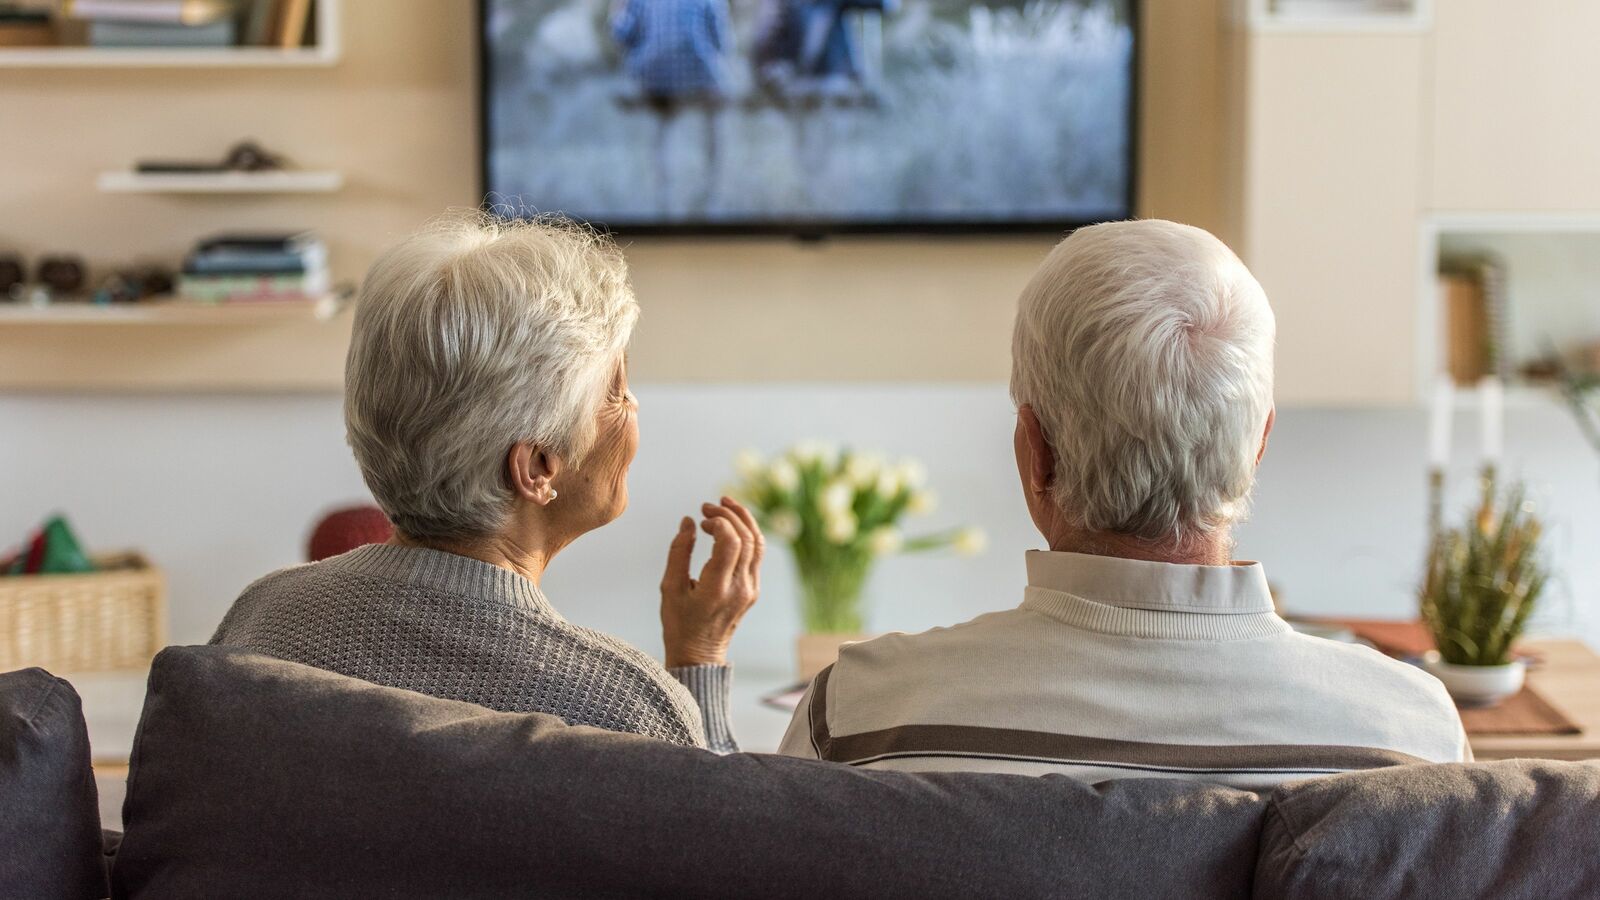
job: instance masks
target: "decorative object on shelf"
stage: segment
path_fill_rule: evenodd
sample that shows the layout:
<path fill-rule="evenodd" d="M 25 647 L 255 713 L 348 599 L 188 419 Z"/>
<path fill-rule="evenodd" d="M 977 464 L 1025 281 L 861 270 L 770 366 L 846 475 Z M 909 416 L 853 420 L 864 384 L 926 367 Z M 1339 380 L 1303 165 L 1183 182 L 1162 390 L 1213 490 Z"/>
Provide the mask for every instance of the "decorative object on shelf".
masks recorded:
<path fill-rule="evenodd" d="M 155 49 L 170 48 L 211 48 L 230 47 L 238 41 L 238 15 L 234 0 L 92 0 L 62 0 L 60 11 L 62 18 L 86 24 L 85 41 L 90 47 Z"/>
<path fill-rule="evenodd" d="M 19 290 L 26 282 L 26 269 L 22 257 L 16 254 L 0 254 L 0 302 L 10 299 L 20 299 Z"/>
<path fill-rule="evenodd" d="M 36 281 L 49 289 L 54 296 L 74 294 L 82 290 L 86 282 L 86 268 L 81 258 L 69 255 L 55 255 L 43 257 L 39 260 L 36 270 Z"/>
<path fill-rule="evenodd" d="M 14 3 L 0 3 L 0 48 L 45 47 L 55 44 L 55 35 L 50 16 L 47 11 L 22 7 Z"/>
<path fill-rule="evenodd" d="M 1473 384 L 1492 374 L 1507 381 L 1514 375 L 1514 366 L 1509 353 L 1509 317 L 1507 307 L 1505 265 L 1486 253 L 1446 257 L 1440 261 L 1439 271 L 1444 322 L 1445 350 L 1445 368 L 1461 386 Z"/>
<path fill-rule="evenodd" d="M 70 574 L 94 571 L 95 567 L 81 548 L 76 536 L 64 517 L 55 514 L 36 530 L 16 553 L 0 564 L 0 575 Z"/>
<path fill-rule="evenodd" d="M 57 254 L 39 259 L 34 282 L 27 282 L 24 261 L 17 255 L 0 256 L 0 301 L 11 300 L 37 308 L 51 307 L 57 304 L 82 305 L 86 302 L 98 305 L 132 302 L 171 293 L 174 282 L 172 272 L 161 266 L 138 266 L 119 270 L 101 279 L 92 292 L 88 291 L 88 268 L 81 258 L 71 255 Z"/>
<path fill-rule="evenodd" d="M 1491 705 L 1521 690 L 1526 662 L 1514 657 L 1514 646 L 1538 602 L 1549 575 L 1541 556 L 1542 524 L 1533 514 L 1521 485 L 1514 486 L 1501 497 L 1492 468 L 1485 468 L 1480 502 L 1461 529 L 1438 530 L 1432 537 L 1420 599 L 1422 617 L 1434 639 L 1436 649 L 1424 657 L 1424 667 L 1441 680 L 1460 705 Z"/>
<path fill-rule="evenodd" d="M 309 29 L 314 21 L 311 15 L 312 0 L 273 0 L 276 10 L 274 34 L 276 43 L 281 47 L 288 48 L 298 47 L 310 40 Z"/>
<path fill-rule="evenodd" d="M 756 510 L 767 536 L 787 542 L 793 554 L 800 583 L 805 635 L 797 642 L 802 677 L 808 677 L 834 660 L 839 644 L 864 637 L 865 615 L 863 592 L 874 562 L 890 554 L 922 552 L 948 547 L 968 556 L 983 551 L 986 539 L 979 530 L 964 528 L 913 537 L 905 536 L 900 525 L 905 516 L 930 512 L 936 499 L 925 487 L 926 469 L 913 459 L 891 464 L 880 454 L 840 450 L 833 444 L 807 440 L 768 461 L 752 450 L 742 452 L 735 463 L 742 482 L 732 491 Z"/>
<path fill-rule="evenodd" d="M 120 270 L 102 280 L 92 295 L 91 303 L 102 306 L 120 303 L 130 303 L 171 295 L 176 281 L 170 271 L 162 267 L 150 266 Z"/>
<path fill-rule="evenodd" d="M 74 574 L 39 574 L 0 578 L 0 671 L 39 665 L 57 674 L 142 669 L 166 643 L 166 595 L 163 575 L 136 552 L 94 557 L 94 571 Z"/>
<path fill-rule="evenodd" d="M 185 299 L 203 302 L 230 302 L 298 299 L 328 293 L 331 284 L 326 244 L 310 232 L 276 234 L 224 234 L 202 240 L 187 259 L 178 281 L 178 295 Z"/>
<path fill-rule="evenodd" d="M 275 171 L 284 168 L 286 161 L 283 156 L 268 151 L 255 141 L 246 140 L 232 145 L 221 160 L 205 161 L 179 160 L 144 160 L 135 162 L 135 172 L 149 174 L 197 174 L 202 173 L 211 174 L 230 171 L 243 172 Z"/>
<path fill-rule="evenodd" d="M 234 0 L 126 0 L 60 0 L 59 13 L 62 17 L 91 21 L 113 21 L 179 25 L 204 25 L 236 14 Z"/>
<path fill-rule="evenodd" d="M 231 19 L 223 18 L 200 25 L 191 25 L 133 21 L 113 21 L 99 20 L 90 22 L 87 31 L 88 46 L 99 48 L 222 48 L 234 46 L 238 41 L 237 23 Z"/>

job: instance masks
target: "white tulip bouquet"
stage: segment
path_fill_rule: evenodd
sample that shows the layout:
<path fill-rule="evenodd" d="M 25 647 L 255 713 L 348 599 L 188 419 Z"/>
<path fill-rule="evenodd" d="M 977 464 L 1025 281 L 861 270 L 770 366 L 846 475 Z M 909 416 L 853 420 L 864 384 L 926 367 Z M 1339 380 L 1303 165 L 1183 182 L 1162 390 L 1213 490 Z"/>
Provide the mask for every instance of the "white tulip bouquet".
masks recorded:
<path fill-rule="evenodd" d="M 807 441 L 769 460 L 751 449 L 740 453 L 735 464 L 742 482 L 733 488 L 734 495 L 752 506 L 768 536 L 786 541 L 792 549 L 801 586 L 805 629 L 811 634 L 851 634 L 863 632 L 862 592 L 874 561 L 886 555 L 929 551 L 949 547 L 964 555 L 974 555 L 986 548 L 984 533 L 968 527 L 908 538 L 899 525 L 905 516 L 932 512 L 936 496 L 925 488 L 927 471 L 919 461 L 905 460 L 892 464 L 880 454 L 849 451 L 821 441 Z"/>

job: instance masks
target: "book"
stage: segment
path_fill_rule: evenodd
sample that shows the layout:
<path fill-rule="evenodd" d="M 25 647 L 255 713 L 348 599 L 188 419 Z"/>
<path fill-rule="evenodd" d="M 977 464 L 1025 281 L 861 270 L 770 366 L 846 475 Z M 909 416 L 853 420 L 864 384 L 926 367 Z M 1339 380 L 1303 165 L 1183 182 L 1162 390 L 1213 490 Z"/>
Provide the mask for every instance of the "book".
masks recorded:
<path fill-rule="evenodd" d="M 310 259 L 295 254 L 243 255 L 228 254 L 215 256 L 201 255 L 190 257 L 185 266 L 185 272 L 204 274 L 209 273 L 302 273 L 323 268 L 322 260 Z"/>
<path fill-rule="evenodd" d="M 293 48 L 302 46 L 306 34 L 311 4 L 311 0 L 280 0 L 277 34 L 277 44 L 283 48 Z"/>
<path fill-rule="evenodd" d="M 322 242 L 313 231 L 253 233 L 222 233 L 202 239 L 196 244 L 195 253 L 232 252 L 298 252 Z"/>
<path fill-rule="evenodd" d="M 237 34 L 235 22 L 224 19 L 203 25 L 194 25 L 115 21 L 92 21 L 88 29 L 88 44 L 97 47 L 131 47 L 146 48 L 169 47 L 226 47 L 235 44 Z"/>
<path fill-rule="evenodd" d="M 228 302 L 302 299 L 326 294 L 331 286 L 326 273 L 280 274 L 240 274 L 236 275 L 183 273 L 179 275 L 176 294 L 182 299 L 203 302 Z"/>
<path fill-rule="evenodd" d="M 1490 372 L 1490 328 L 1488 307 L 1481 283 L 1476 279 L 1460 274 L 1447 274 L 1440 277 L 1445 319 L 1446 351 L 1446 368 L 1458 385 L 1473 385 Z"/>
<path fill-rule="evenodd" d="M 0 8 L 0 47 L 28 47 L 49 46 L 56 42 L 54 33 L 48 13 L 40 11 L 13 10 Z"/>
<path fill-rule="evenodd" d="M 61 0 L 60 16 L 97 21 L 160 23 L 176 25 L 205 25 L 234 16 L 234 0 Z"/>
<path fill-rule="evenodd" d="M 277 0 L 249 0 L 249 5 L 244 20 L 245 24 L 242 36 L 242 43 L 252 46 L 264 46 L 272 44 L 277 15 Z"/>

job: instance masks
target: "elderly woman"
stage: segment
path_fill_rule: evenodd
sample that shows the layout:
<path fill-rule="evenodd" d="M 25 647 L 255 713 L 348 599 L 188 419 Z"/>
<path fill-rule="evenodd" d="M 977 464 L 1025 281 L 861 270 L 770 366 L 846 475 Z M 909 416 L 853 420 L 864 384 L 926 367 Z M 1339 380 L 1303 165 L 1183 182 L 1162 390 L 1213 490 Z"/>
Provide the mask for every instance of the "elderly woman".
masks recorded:
<path fill-rule="evenodd" d="M 751 514 L 730 498 L 702 506 L 699 527 L 715 540 L 699 578 L 690 577 L 695 521 L 684 517 L 670 545 L 660 607 L 667 667 L 619 639 L 567 623 L 538 587 L 556 553 L 579 537 L 616 519 L 627 506 L 627 473 L 638 445 L 637 404 L 627 385 L 625 350 L 638 312 L 621 255 L 608 241 L 575 227 L 539 223 L 509 224 L 476 218 L 437 225 L 399 244 L 372 265 L 356 313 L 346 372 L 345 415 L 350 445 L 366 482 L 395 527 L 394 538 L 316 563 L 279 570 L 248 587 L 222 621 L 212 643 L 238 646 L 387 685 L 510 711 L 539 711 L 578 723 L 727 752 L 736 749 L 727 709 L 730 673 L 724 654 L 738 622 L 757 597 L 763 538 Z"/>

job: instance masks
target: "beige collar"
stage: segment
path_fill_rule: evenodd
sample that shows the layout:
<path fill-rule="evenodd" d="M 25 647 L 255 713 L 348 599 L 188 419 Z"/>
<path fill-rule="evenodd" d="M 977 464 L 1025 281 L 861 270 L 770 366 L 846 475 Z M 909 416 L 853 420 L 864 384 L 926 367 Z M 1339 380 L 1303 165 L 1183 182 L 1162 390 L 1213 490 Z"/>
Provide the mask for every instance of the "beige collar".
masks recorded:
<path fill-rule="evenodd" d="M 1262 566 L 1255 562 L 1221 566 L 1183 565 L 1063 552 L 1032 551 L 1027 554 L 1028 587 L 1024 607 L 1089 630 L 1143 637 L 1183 639 L 1241 639 L 1289 632 L 1289 626 L 1276 615 Z"/>

